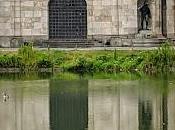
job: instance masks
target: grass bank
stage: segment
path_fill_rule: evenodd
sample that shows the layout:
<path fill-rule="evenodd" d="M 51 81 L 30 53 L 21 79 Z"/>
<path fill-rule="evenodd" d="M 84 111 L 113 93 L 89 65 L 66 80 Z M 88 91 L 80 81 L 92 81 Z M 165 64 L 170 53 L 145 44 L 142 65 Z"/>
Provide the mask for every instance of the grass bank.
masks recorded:
<path fill-rule="evenodd" d="M 175 67 L 175 51 L 173 47 L 168 43 L 164 43 L 161 47 L 155 50 L 147 51 L 116 51 L 118 50 L 112 51 L 49 51 L 51 50 L 45 51 L 37 51 L 33 49 L 32 44 L 24 45 L 20 48 L 18 52 L 10 53 L 0 53 L 0 68 L 18 68 L 24 72 L 33 71 L 37 71 L 42 68 L 61 68 L 66 71 L 77 72 L 132 72 L 134 71 L 148 73 L 154 73 L 172 71 Z"/>

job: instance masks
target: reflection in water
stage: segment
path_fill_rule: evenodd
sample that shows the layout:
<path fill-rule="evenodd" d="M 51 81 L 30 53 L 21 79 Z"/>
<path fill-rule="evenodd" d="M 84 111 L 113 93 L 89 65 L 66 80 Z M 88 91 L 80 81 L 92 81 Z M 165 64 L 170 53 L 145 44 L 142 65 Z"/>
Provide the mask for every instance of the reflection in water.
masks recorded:
<path fill-rule="evenodd" d="M 50 124 L 51 130 L 84 130 L 87 128 L 88 120 L 88 95 L 87 91 L 88 87 L 88 81 L 84 80 L 86 81 L 54 81 L 54 79 L 51 83 L 50 90 Z"/>
<path fill-rule="evenodd" d="M 49 130 L 49 108 L 48 98 L 49 100 L 48 93 L 49 82 L 47 81 L 48 80 L 44 81 L 40 80 L 42 81 L 0 81 L 0 92 L 7 92 L 9 99 L 5 102 L 3 102 L 3 96 L 0 97 L 0 129 L 3 130 Z"/>
<path fill-rule="evenodd" d="M 3 102 L 3 98 L 1 95 L 0 106 L 0 129 L 5 130 L 174 130 L 175 126 L 175 89 L 173 84 L 169 85 L 167 81 L 163 83 L 160 81 L 145 80 L 135 81 L 125 81 L 103 80 L 76 80 L 72 81 L 58 80 L 37 80 L 33 81 L 0 81 L 0 92 L 7 91 L 10 98 L 9 98 L 7 102 Z"/>
<path fill-rule="evenodd" d="M 3 102 L 6 102 L 9 98 L 9 94 L 8 96 L 7 92 L 2 92 Z"/>
<path fill-rule="evenodd" d="M 162 93 L 162 112 L 163 110 L 162 114 L 163 112 L 162 117 L 163 115 L 162 119 L 163 117 L 163 124 L 162 122 L 163 128 L 163 130 L 168 130 L 168 92 L 167 94 L 168 90 L 168 84 L 167 75 L 164 75 L 163 85 L 163 89 L 164 91 Z"/>
<path fill-rule="evenodd" d="M 147 100 L 148 101 L 139 101 L 139 130 L 152 130 L 152 106 L 151 102 Z"/>
<path fill-rule="evenodd" d="M 167 101 L 167 97 L 166 93 L 163 93 L 162 106 L 162 110 L 163 110 L 162 114 L 163 118 L 162 116 L 163 120 L 162 126 L 163 124 L 163 130 L 168 130 L 168 110 Z"/>

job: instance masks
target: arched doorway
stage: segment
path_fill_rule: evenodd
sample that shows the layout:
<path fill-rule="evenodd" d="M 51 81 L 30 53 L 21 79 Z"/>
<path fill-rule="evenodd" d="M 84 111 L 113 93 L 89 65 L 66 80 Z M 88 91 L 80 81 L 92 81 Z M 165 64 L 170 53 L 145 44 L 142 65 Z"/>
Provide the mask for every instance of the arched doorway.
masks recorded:
<path fill-rule="evenodd" d="M 50 0 L 49 5 L 49 38 L 52 39 L 70 40 L 74 39 L 75 40 L 82 39 L 86 39 L 87 37 L 87 5 L 85 0 Z"/>

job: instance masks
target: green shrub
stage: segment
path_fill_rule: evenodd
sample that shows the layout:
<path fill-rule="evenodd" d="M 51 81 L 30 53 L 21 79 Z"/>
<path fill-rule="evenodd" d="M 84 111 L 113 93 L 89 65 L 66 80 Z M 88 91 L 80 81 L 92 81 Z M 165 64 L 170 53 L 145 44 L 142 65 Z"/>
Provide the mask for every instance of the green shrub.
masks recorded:
<path fill-rule="evenodd" d="M 26 71 L 35 69 L 36 65 L 36 53 L 33 49 L 33 47 L 32 43 L 26 43 L 24 44 L 20 47 L 18 51 L 18 56 L 20 57 L 20 61 L 22 65 L 21 68 L 21 69 L 26 70 Z"/>
<path fill-rule="evenodd" d="M 17 54 L 12 54 L 0 55 L 0 68 L 20 68 L 24 70 L 25 71 L 37 70 L 39 68 L 43 68 L 60 67 L 64 69 L 65 70 L 79 72 L 98 72 L 103 71 L 108 72 L 131 71 L 154 72 L 164 72 L 171 71 L 175 66 L 175 51 L 173 47 L 167 42 L 163 44 L 162 45 L 162 46 L 156 50 L 148 51 L 140 51 L 142 52 L 135 51 L 134 53 L 117 51 L 107 52 L 105 50 L 103 55 L 103 51 L 97 52 L 88 52 L 74 51 L 69 52 L 57 51 L 35 51 L 33 48 L 32 43 L 27 43 L 29 44 L 22 45 Z"/>
<path fill-rule="evenodd" d="M 161 47 L 156 50 L 150 51 L 145 53 L 144 60 L 140 67 L 143 71 L 155 71 L 157 72 L 170 71 L 171 69 L 174 65 L 175 61 L 175 57 L 174 48 L 169 45 L 168 43 L 163 43 Z"/>
<path fill-rule="evenodd" d="M 37 68 L 52 68 L 53 67 L 53 63 L 49 60 L 47 59 L 44 59 L 37 61 Z"/>
<path fill-rule="evenodd" d="M 76 58 L 75 56 L 75 62 L 72 62 L 70 67 L 68 70 L 78 71 L 91 72 L 91 71 L 96 72 L 102 71 L 109 72 L 130 71 L 128 72 L 135 71 L 154 72 L 160 72 L 169 70 L 173 67 L 174 67 L 175 56 L 174 49 L 168 44 L 166 43 L 156 50 L 150 51 L 145 51 L 134 53 L 129 54 L 125 55 L 121 54 L 117 54 L 116 49 L 113 54 L 114 55 L 99 55 L 92 57 L 80 56 L 79 54 Z"/>
<path fill-rule="evenodd" d="M 21 59 L 15 55 L 10 56 L 12 55 L 0 55 L 0 68 L 19 68 L 21 65 L 20 59 L 21 61 Z"/>
<path fill-rule="evenodd" d="M 99 55 L 101 56 L 97 56 L 96 59 L 98 61 L 107 62 L 114 59 L 113 58 L 111 55 Z"/>
<path fill-rule="evenodd" d="M 78 57 L 76 61 L 75 69 L 78 71 L 83 71 L 87 72 L 92 71 L 93 67 L 93 61 L 92 63 L 91 59 L 84 57 Z"/>

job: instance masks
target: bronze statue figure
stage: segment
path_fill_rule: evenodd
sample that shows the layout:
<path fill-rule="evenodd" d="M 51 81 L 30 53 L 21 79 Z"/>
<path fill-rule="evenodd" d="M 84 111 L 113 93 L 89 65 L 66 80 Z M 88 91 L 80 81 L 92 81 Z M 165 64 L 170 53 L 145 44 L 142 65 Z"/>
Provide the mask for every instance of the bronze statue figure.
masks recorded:
<path fill-rule="evenodd" d="M 144 30 L 145 29 L 148 30 L 149 20 L 151 17 L 151 12 L 149 8 L 148 3 L 145 1 L 143 5 L 139 8 L 139 10 L 141 13 L 141 30 Z M 146 27 L 144 28 L 144 21 L 146 23 Z"/>

